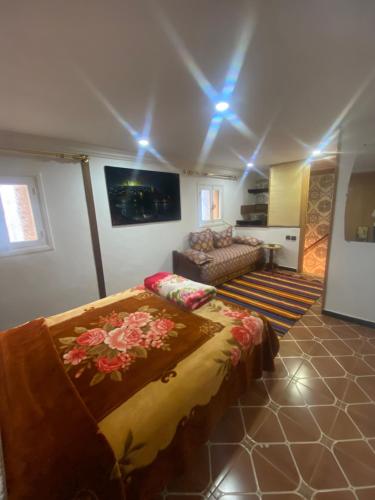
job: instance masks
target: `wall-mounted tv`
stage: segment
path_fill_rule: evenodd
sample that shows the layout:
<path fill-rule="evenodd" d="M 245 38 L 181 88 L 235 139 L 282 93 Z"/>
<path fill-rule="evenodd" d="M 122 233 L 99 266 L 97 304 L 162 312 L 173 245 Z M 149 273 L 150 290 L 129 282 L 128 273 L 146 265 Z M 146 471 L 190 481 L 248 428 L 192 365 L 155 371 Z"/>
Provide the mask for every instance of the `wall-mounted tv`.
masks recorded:
<path fill-rule="evenodd" d="M 117 167 L 105 166 L 105 175 L 112 222 L 112 226 L 181 220 L 180 191 L 179 174 Z"/>

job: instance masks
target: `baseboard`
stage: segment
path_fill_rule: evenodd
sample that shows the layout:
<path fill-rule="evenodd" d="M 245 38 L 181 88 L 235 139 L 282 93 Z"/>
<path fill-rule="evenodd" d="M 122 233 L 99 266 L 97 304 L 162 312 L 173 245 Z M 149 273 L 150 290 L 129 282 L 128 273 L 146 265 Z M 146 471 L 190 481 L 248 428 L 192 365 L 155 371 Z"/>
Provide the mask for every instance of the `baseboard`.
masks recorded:
<path fill-rule="evenodd" d="M 358 323 L 367 326 L 375 328 L 375 322 L 370 321 L 357 318 L 345 315 L 331 311 L 324 309 L 323 308 L 322 313 L 345 321 Z"/>
<path fill-rule="evenodd" d="M 289 267 L 277 265 L 277 269 L 285 270 L 290 271 L 296 272 L 298 270 L 295 268 Z"/>

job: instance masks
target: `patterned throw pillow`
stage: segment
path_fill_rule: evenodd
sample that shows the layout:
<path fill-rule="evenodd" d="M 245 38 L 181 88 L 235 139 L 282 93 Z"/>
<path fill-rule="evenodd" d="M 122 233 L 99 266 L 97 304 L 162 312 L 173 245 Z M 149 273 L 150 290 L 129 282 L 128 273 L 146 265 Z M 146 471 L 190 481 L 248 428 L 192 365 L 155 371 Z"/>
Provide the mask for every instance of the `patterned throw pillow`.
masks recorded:
<path fill-rule="evenodd" d="M 215 248 L 223 248 L 231 245 L 233 241 L 232 240 L 232 228 L 231 226 L 226 229 L 222 231 L 218 232 L 213 231 L 213 239 Z"/>
<path fill-rule="evenodd" d="M 189 242 L 191 249 L 206 252 L 213 250 L 213 238 L 212 231 L 208 228 L 203 231 L 190 233 L 189 238 Z"/>
<path fill-rule="evenodd" d="M 183 252 L 183 253 L 187 258 L 193 262 L 198 265 L 202 265 L 213 260 L 213 257 L 208 255 L 204 252 L 191 249 L 189 249 Z"/>
<path fill-rule="evenodd" d="M 253 246 L 257 246 L 263 243 L 263 241 L 258 239 L 257 238 L 248 236 L 249 237 L 241 236 L 237 236 L 233 238 L 233 242 L 235 243 L 248 245 Z"/>

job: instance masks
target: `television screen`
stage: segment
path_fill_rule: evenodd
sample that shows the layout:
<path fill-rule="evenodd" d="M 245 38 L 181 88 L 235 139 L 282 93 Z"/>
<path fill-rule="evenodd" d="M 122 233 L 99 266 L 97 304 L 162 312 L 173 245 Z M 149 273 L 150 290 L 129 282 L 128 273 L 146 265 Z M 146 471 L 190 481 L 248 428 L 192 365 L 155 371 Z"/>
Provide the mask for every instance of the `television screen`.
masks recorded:
<path fill-rule="evenodd" d="M 113 226 L 177 220 L 181 219 L 179 174 L 162 172 L 105 166 L 105 175 L 112 222 Z"/>

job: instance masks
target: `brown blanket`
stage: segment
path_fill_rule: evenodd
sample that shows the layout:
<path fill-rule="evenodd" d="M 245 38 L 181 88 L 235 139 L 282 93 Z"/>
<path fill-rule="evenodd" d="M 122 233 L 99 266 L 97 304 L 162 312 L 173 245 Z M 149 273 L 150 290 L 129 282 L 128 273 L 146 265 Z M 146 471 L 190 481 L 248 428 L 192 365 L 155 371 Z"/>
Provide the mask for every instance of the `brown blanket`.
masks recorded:
<path fill-rule="evenodd" d="M 43 319 L 40 319 L 0 334 L 0 417 L 8 495 L 10 500 L 29 499 L 47 500 L 88 499 L 109 499 L 114 500 L 123 498 L 122 483 L 117 479 L 111 479 L 115 458 L 111 449 L 103 435 L 98 432 L 97 425 L 88 412 L 76 391 L 63 370 Z"/>
<path fill-rule="evenodd" d="M 150 382 L 161 379 L 163 383 L 177 374 L 171 370 L 182 360 L 211 338 L 214 333 L 223 329 L 222 325 L 184 311 L 149 291 L 141 294 L 121 300 L 106 306 L 88 310 L 80 315 L 51 327 L 50 332 L 70 377 L 93 416 L 98 421 L 124 402 Z"/>

